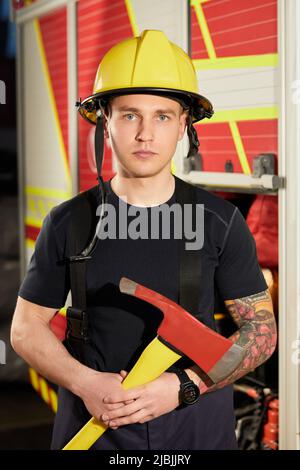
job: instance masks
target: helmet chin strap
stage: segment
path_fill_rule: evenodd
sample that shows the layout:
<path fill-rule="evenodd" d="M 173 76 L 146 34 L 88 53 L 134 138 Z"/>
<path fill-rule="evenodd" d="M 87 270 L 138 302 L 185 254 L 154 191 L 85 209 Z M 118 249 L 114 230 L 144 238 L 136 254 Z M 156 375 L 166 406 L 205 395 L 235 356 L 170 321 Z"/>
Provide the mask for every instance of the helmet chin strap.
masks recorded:
<path fill-rule="evenodd" d="M 101 174 L 103 158 L 104 150 L 104 127 L 103 118 L 99 110 L 99 114 L 97 114 L 97 119 L 95 135 L 95 156 L 97 171 L 97 179 L 99 184 L 101 207 L 100 215 L 97 224 L 94 235 L 91 241 L 85 249 L 78 255 L 71 257 L 73 261 L 79 261 L 85 259 L 90 259 L 92 255 L 96 248 L 99 238 L 100 231 L 101 225 L 105 210 L 105 205 L 107 201 L 107 195 L 104 182 Z"/>
<path fill-rule="evenodd" d="M 199 142 L 197 133 L 193 125 L 192 117 L 190 114 L 188 117 L 187 133 L 189 140 L 189 151 L 187 157 L 187 158 L 195 156 L 198 154 Z"/>
<path fill-rule="evenodd" d="M 95 156 L 97 171 L 97 179 L 99 184 L 102 180 L 103 182 L 101 174 L 103 158 L 104 150 L 104 126 L 103 117 L 98 110 L 97 117 L 95 136 L 94 144 Z"/>
<path fill-rule="evenodd" d="M 101 210 L 99 220 L 97 226 L 96 233 L 98 233 L 100 229 L 100 225 L 104 214 L 105 206 L 107 199 L 107 195 L 104 182 L 101 174 L 102 170 L 103 157 L 104 153 L 104 119 L 101 110 L 98 110 L 97 115 L 97 119 L 95 135 L 95 156 L 97 171 L 97 179 L 99 183 L 100 194 L 101 198 Z"/>

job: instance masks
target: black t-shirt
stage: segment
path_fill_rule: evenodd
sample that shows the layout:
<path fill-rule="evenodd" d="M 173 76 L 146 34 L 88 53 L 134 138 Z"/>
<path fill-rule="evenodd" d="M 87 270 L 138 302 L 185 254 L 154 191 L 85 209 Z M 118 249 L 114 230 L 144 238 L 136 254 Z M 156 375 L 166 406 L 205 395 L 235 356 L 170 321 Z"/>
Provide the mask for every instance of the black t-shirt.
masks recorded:
<path fill-rule="evenodd" d="M 91 326 L 90 330 L 97 355 L 97 368 L 102 371 L 117 372 L 122 369 L 130 370 L 143 350 L 155 335 L 162 316 L 158 309 L 134 297 L 119 292 L 119 279 L 124 276 L 156 291 L 177 302 L 179 293 L 179 270 L 178 241 L 173 238 L 171 229 L 171 239 L 156 239 L 101 239 L 91 260 L 87 264 L 87 309 Z M 205 324 L 214 329 L 214 305 L 216 288 L 222 300 L 244 297 L 268 289 L 257 260 L 255 242 L 241 213 L 232 203 L 197 187 L 198 204 L 204 204 L 204 243 L 201 249 L 201 281 L 199 287 L 199 308 L 197 313 Z M 64 264 L 57 263 L 65 257 L 67 230 L 70 215 L 71 199 L 52 209 L 45 219 L 36 243 L 26 276 L 19 290 L 19 295 L 25 299 L 40 305 L 58 309 L 64 306 L 70 287 L 67 269 Z M 118 197 L 107 181 L 108 202 L 114 205 L 118 215 L 119 207 L 128 210 L 135 208 Z M 140 212 L 149 220 L 152 208 L 139 208 Z M 214 402 L 213 396 L 222 393 L 221 390 L 210 395 L 211 407 Z M 175 201 L 175 194 L 165 203 L 171 206 Z M 128 224 L 135 217 L 128 216 Z M 223 422 L 224 432 L 227 426 Z M 215 423 L 218 427 L 223 424 Z"/>

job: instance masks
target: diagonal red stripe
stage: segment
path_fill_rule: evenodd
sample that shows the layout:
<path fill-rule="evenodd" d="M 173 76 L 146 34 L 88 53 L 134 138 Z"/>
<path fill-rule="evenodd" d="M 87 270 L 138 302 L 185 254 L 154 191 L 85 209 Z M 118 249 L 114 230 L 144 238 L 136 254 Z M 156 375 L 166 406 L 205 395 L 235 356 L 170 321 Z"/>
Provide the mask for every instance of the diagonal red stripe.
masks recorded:
<path fill-rule="evenodd" d="M 54 95 L 64 143 L 67 155 L 68 157 L 68 125 L 67 102 L 68 91 L 67 60 L 67 27 L 66 8 L 61 8 L 55 12 L 44 16 L 40 20 L 40 24 L 42 37 Z"/>

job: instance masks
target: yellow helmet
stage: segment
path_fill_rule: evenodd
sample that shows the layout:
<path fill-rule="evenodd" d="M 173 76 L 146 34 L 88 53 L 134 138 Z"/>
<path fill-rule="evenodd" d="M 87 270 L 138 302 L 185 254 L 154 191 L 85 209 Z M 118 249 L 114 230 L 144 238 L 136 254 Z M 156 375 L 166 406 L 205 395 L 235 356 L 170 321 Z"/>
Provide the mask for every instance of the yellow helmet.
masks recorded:
<path fill-rule="evenodd" d="M 135 37 L 122 41 L 111 48 L 102 59 L 97 71 L 92 95 L 77 104 L 80 114 L 91 123 L 96 124 L 98 112 L 107 98 L 119 95 L 145 93 L 157 94 L 176 99 L 186 104 L 189 109 L 192 121 L 196 122 L 206 117 L 210 118 L 213 113 L 213 107 L 209 100 L 198 93 L 198 83 L 196 73 L 191 59 L 181 48 L 169 41 L 163 32 L 156 30 L 145 30 L 139 37 Z"/>

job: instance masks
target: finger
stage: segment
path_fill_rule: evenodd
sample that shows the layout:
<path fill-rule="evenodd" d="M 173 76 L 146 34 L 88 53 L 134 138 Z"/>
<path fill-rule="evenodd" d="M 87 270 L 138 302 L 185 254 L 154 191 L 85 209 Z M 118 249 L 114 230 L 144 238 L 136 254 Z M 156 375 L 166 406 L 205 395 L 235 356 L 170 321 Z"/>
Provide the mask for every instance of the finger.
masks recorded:
<path fill-rule="evenodd" d="M 120 418 L 116 418 L 112 420 L 109 421 L 108 426 L 111 427 L 117 427 L 125 425 L 130 424 L 138 423 L 147 416 L 149 415 L 149 411 L 148 411 L 144 409 L 140 409 L 140 410 L 135 413 L 134 413 L 129 416 L 124 417 Z"/>
<path fill-rule="evenodd" d="M 106 411 L 108 412 L 119 408 L 123 406 L 124 406 L 125 403 L 115 403 L 113 404 L 106 404 L 105 407 Z"/>
<path fill-rule="evenodd" d="M 108 395 L 105 396 L 103 400 L 104 403 L 117 403 L 124 402 L 127 400 L 135 400 L 141 397 L 142 395 L 145 391 L 145 386 L 143 385 L 127 390 L 121 390 L 112 394 Z"/>
<path fill-rule="evenodd" d="M 141 409 L 143 405 L 141 401 L 139 400 L 135 400 L 137 401 L 134 401 L 130 404 L 117 408 L 117 409 L 105 412 L 102 416 L 101 419 L 106 425 L 108 421 L 109 421 L 116 418 L 125 417 L 134 413 L 135 413 Z"/>

